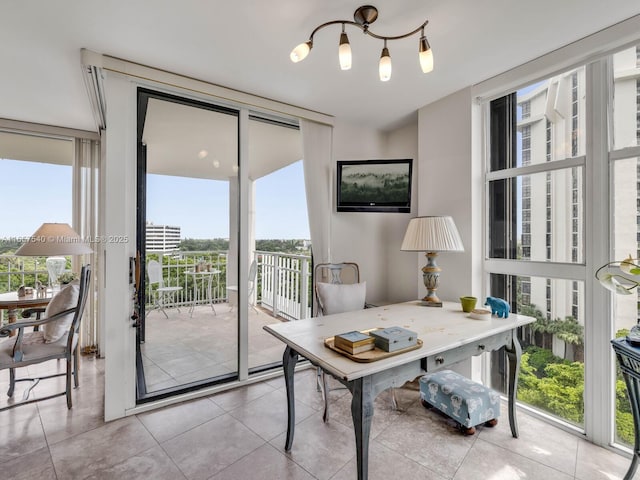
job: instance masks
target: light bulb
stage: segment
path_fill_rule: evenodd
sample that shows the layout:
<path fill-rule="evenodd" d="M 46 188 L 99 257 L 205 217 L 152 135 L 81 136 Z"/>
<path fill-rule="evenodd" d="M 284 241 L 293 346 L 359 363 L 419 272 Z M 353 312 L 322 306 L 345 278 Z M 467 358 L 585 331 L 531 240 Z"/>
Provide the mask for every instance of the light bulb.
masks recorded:
<path fill-rule="evenodd" d="M 290 58 L 292 62 L 296 63 L 306 58 L 310 51 L 313 45 L 311 40 L 300 44 L 294 48 L 290 55 Z"/>
<path fill-rule="evenodd" d="M 391 77 L 392 69 L 391 58 L 385 42 L 385 46 L 382 51 L 379 63 L 379 76 L 381 81 L 388 81 Z"/>
<path fill-rule="evenodd" d="M 425 73 L 428 73 L 432 71 L 434 66 L 433 63 L 433 54 L 429 44 L 425 36 L 424 35 L 420 37 L 419 44 L 419 59 L 422 71 Z"/>
<path fill-rule="evenodd" d="M 208 153 L 208 151 L 206 150 L 201 150 L 198 154 L 198 158 L 201 159 L 203 159 L 207 157 Z"/>
<path fill-rule="evenodd" d="M 352 64 L 352 56 L 351 49 L 347 35 L 344 31 L 344 24 L 343 27 L 343 32 L 341 33 L 339 45 L 339 60 L 340 66 L 342 70 L 347 70 L 351 68 Z"/>

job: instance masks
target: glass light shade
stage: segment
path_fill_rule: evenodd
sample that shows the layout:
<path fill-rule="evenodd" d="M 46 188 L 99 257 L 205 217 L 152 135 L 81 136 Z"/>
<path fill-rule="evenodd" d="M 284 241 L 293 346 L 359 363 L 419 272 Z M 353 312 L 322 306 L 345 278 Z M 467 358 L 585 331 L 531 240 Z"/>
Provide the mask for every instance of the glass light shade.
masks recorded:
<path fill-rule="evenodd" d="M 381 56 L 379 63 L 379 75 L 381 81 L 388 81 L 391 77 L 392 69 L 391 58 L 387 47 L 384 47 L 382 51 Z"/>
<path fill-rule="evenodd" d="M 351 68 L 352 64 L 352 56 L 351 49 L 347 35 L 345 32 L 342 32 L 340 37 L 339 52 L 339 60 L 340 66 L 342 70 L 347 70 Z"/>
<path fill-rule="evenodd" d="M 308 55 L 312 47 L 312 41 L 308 41 L 298 45 L 298 46 L 294 48 L 290 55 L 290 58 L 292 62 L 296 63 L 306 58 Z"/>
<path fill-rule="evenodd" d="M 53 256 L 47 258 L 45 262 L 49 277 L 49 281 L 51 285 L 58 284 L 58 279 L 66 269 L 66 258 L 59 256 Z"/>
<path fill-rule="evenodd" d="M 419 43 L 419 59 L 422 71 L 425 73 L 430 73 L 433 69 L 433 54 L 429 44 L 425 36 L 421 36 Z"/>
<path fill-rule="evenodd" d="M 74 230 L 67 223 L 44 223 L 15 253 L 15 255 L 22 256 L 46 256 L 91 254 L 92 250 Z"/>
<path fill-rule="evenodd" d="M 426 216 L 413 218 L 408 225 L 402 245 L 400 250 L 409 251 L 432 252 L 445 251 L 465 251 L 459 233 L 451 216 Z"/>

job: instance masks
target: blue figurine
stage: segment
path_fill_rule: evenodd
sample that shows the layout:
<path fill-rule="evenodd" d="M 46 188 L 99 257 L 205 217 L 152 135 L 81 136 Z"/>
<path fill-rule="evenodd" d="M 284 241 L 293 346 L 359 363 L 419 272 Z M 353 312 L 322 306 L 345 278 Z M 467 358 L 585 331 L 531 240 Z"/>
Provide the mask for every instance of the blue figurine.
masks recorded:
<path fill-rule="evenodd" d="M 510 310 L 510 306 L 504 299 L 492 297 L 487 297 L 484 306 L 490 306 L 492 314 L 494 314 L 501 318 L 508 318 Z"/>

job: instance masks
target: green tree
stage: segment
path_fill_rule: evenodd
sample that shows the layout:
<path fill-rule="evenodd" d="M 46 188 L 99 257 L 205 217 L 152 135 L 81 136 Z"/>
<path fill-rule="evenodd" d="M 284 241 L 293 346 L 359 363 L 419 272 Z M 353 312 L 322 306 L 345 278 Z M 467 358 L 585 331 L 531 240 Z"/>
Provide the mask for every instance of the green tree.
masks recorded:
<path fill-rule="evenodd" d="M 555 356 L 547 354 L 545 367 L 540 358 L 535 360 L 538 364 L 532 364 L 531 355 L 540 355 L 539 349 L 528 350 L 522 355 L 521 368 L 519 379 L 518 399 L 575 423 L 582 423 L 584 408 L 583 398 L 584 386 L 584 364 L 580 362 L 570 362 Z"/>

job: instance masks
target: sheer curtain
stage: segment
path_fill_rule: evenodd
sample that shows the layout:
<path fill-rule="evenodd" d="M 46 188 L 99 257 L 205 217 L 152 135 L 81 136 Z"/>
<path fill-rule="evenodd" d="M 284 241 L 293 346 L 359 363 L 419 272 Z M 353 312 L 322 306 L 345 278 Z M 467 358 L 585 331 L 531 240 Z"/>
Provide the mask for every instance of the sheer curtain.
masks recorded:
<path fill-rule="evenodd" d="M 73 219 L 74 228 L 82 238 L 86 239 L 93 249 L 93 254 L 82 256 L 77 265 L 73 265 L 74 271 L 80 271 L 81 264 L 88 263 L 92 265 L 94 273 L 91 278 L 90 293 L 88 297 L 86 310 L 80 328 L 80 348 L 85 353 L 98 353 L 99 338 L 98 305 L 97 295 L 98 287 L 101 275 L 97 273 L 102 271 L 103 266 L 98 264 L 102 256 L 103 240 L 98 233 L 99 177 L 99 169 L 101 154 L 101 146 L 100 141 L 75 137 L 75 153 L 73 175 L 74 204 Z"/>
<path fill-rule="evenodd" d="M 313 259 L 314 263 L 324 263 L 330 261 L 331 257 L 330 241 L 331 235 L 332 188 L 333 180 L 331 176 L 332 168 L 332 135 L 333 131 L 331 126 L 303 119 L 299 119 L 303 142 L 303 163 L 310 233 L 311 237 Z"/>

